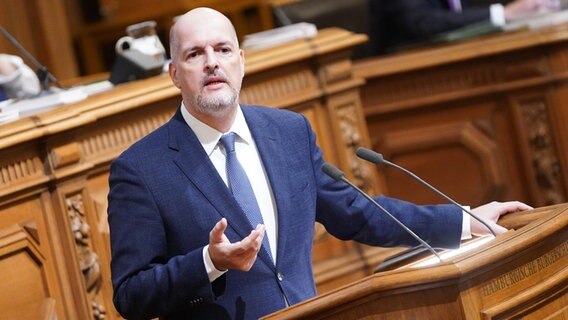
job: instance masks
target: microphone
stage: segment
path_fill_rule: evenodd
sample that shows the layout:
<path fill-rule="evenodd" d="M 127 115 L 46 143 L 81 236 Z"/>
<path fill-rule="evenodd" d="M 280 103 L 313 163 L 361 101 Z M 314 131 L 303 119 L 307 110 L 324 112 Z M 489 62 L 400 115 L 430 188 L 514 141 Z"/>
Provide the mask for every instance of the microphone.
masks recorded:
<path fill-rule="evenodd" d="M 273 9 L 274 16 L 275 16 L 277 21 L 283 26 L 285 26 L 293 24 L 293 23 L 290 18 L 283 9 L 279 6 L 274 6 Z"/>
<path fill-rule="evenodd" d="M 35 65 L 37 69 L 36 73 L 38 77 L 42 87 L 42 91 L 47 92 L 51 91 L 49 84 L 51 82 L 55 83 L 56 86 L 60 88 L 64 88 L 63 87 L 57 78 L 43 65 L 15 39 L 10 33 L 1 26 L 0 27 L 0 31 L 7 40 L 23 55 Z"/>
<path fill-rule="evenodd" d="M 432 253 L 442 262 L 443 262 L 441 258 L 435 250 L 425 241 L 417 235 L 399 220 L 395 217 L 387 210 L 379 204 L 371 197 L 351 182 L 345 177 L 343 172 L 333 165 L 326 162 L 322 166 L 322 171 L 333 179 L 337 181 L 342 181 L 344 182 L 353 188 L 388 216 L 409 234 L 413 237 L 425 247 Z"/>
<path fill-rule="evenodd" d="M 420 182 L 439 195 L 458 207 L 472 217 L 481 223 L 496 237 L 496 232 L 484 221 L 480 218 L 468 210 L 463 207 L 455 201 L 448 196 L 437 189 L 410 171 L 404 168 L 385 159 L 384 159 L 383 155 L 367 148 L 359 147 L 356 152 L 358 157 L 373 163 L 376 164 L 384 164 L 398 169 L 402 171 L 414 179 Z"/>

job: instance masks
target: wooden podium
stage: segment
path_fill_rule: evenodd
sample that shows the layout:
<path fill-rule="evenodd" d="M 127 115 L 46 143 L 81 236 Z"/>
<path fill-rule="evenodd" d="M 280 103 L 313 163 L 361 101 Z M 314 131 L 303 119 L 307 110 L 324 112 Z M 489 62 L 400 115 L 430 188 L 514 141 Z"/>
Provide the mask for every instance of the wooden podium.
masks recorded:
<path fill-rule="evenodd" d="M 361 280 L 270 315 L 262 319 L 468 319 L 567 319 L 568 312 L 568 203 L 505 216 L 499 223 L 513 229 L 473 250 L 429 267 L 412 267 L 408 265 L 395 270 L 377 273 Z"/>

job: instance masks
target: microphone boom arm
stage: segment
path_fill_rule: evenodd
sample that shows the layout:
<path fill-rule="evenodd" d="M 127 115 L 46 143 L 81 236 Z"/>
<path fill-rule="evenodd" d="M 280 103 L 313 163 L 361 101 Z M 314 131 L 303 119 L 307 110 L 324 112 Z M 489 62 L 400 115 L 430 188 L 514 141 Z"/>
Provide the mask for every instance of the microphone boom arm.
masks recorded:
<path fill-rule="evenodd" d="M 42 64 L 28 51 L 4 28 L 0 25 L 0 31 L 9 42 L 23 55 L 34 64 L 37 69 L 36 73 L 44 91 L 50 91 L 49 85 L 50 81 L 56 84 L 57 87 L 62 88 L 63 87 L 57 78 L 48 70 L 46 66 Z"/>
<path fill-rule="evenodd" d="M 322 170 L 329 176 L 335 180 L 340 180 L 349 185 L 373 204 L 377 207 L 388 216 L 409 234 L 414 238 L 432 253 L 442 262 L 443 261 L 437 252 L 425 241 L 417 235 L 410 229 L 406 226 L 399 220 L 395 217 L 387 210 L 366 193 L 358 187 L 345 178 L 343 172 L 334 166 L 328 163 L 323 163 Z"/>
<path fill-rule="evenodd" d="M 371 162 L 377 164 L 383 163 L 389 166 L 391 166 L 400 170 L 409 176 L 417 180 L 428 187 L 433 191 L 439 195 L 453 204 L 459 207 L 470 216 L 478 221 L 486 227 L 491 232 L 494 237 L 496 237 L 496 232 L 482 219 L 473 213 L 469 210 L 465 208 L 430 184 L 409 170 L 387 160 L 380 154 L 372 150 L 361 147 L 356 151 L 357 156 L 363 159 Z"/>

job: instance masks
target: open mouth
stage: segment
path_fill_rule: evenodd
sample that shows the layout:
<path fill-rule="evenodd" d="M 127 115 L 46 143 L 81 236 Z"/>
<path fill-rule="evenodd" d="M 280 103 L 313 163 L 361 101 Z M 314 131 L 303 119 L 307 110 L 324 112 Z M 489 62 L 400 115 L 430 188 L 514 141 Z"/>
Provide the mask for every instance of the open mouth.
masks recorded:
<path fill-rule="evenodd" d="M 205 86 L 210 86 L 219 85 L 227 82 L 221 77 L 211 77 L 207 79 L 206 79 L 204 83 Z"/>

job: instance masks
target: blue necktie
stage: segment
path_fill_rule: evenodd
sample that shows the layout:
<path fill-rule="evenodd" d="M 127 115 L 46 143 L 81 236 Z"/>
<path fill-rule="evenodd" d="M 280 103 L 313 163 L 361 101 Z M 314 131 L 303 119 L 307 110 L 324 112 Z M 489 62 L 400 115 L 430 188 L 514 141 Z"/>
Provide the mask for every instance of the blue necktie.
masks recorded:
<path fill-rule="evenodd" d="M 235 150 L 235 143 L 236 135 L 233 131 L 224 135 L 220 139 L 226 151 L 226 168 L 229 187 L 235 198 L 247 217 L 252 227 L 254 228 L 259 224 L 263 224 L 262 216 L 250 182 L 245 172 L 237 158 Z M 268 238 L 265 233 L 263 244 L 271 257 L 271 250 L 268 242 Z"/>

